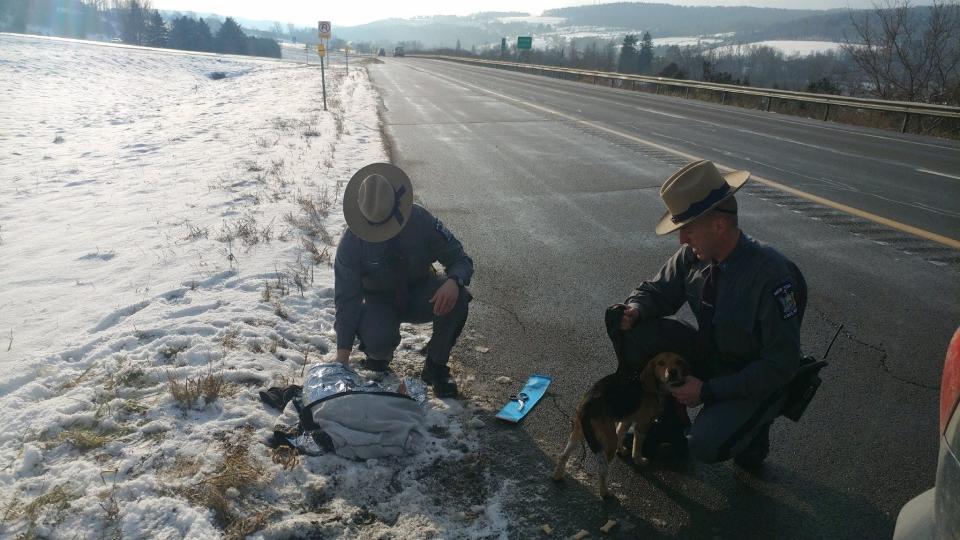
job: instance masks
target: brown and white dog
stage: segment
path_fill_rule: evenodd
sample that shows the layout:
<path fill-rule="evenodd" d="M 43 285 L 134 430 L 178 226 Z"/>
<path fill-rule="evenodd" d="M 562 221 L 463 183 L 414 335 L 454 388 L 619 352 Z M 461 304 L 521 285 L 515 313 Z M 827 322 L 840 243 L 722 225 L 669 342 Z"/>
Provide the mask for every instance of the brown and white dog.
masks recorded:
<path fill-rule="evenodd" d="M 597 460 L 599 471 L 599 492 L 602 497 L 608 497 L 607 476 L 609 465 L 622 445 L 625 435 L 630 427 L 634 426 L 633 444 L 630 456 L 635 464 L 646 464 L 647 460 L 640 454 L 646 434 L 655 419 L 661 414 L 665 396 L 669 394 L 669 387 L 682 385 L 689 371 L 689 366 L 683 358 L 673 352 L 665 352 L 654 357 L 641 369 L 630 369 L 621 364 L 616 372 L 603 378 L 591 387 L 579 404 L 573 422 L 572 431 L 566 446 L 560 456 L 552 477 L 556 481 L 563 480 L 566 463 L 578 443 L 585 440 Z"/>

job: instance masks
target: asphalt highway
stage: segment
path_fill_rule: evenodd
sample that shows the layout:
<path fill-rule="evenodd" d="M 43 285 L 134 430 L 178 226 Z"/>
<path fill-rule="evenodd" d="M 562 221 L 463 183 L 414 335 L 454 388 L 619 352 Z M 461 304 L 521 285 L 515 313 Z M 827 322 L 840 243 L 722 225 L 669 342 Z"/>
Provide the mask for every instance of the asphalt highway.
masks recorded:
<path fill-rule="evenodd" d="M 946 344 L 960 321 L 960 256 L 957 251 L 755 183 L 738 194 L 743 231 L 778 247 L 804 271 L 811 294 L 803 329 L 804 352 L 820 356 L 841 323 L 821 390 L 800 424 L 780 419 L 771 431 L 772 451 L 764 470 L 750 474 L 730 464 L 656 463 L 640 470 L 617 461 L 611 474 L 614 501 L 597 498 L 593 462 L 571 460 L 566 482 L 556 486 L 546 479 L 570 431 L 569 417 L 588 385 L 615 369 L 615 358 L 603 328 L 603 309 L 624 299 L 638 282 L 653 275 L 677 246 L 676 236 L 658 237 L 651 230 L 664 210 L 657 193 L 661 182 L 692 156 L 713 159 L 725 166 L 748 169 L 762 177 L 948 238 L 960 239 L 960 147 L 954 142 L 820 122 L 660 96 L 624 92 L 546 78 L 408 57 L 371 65 L 368 70 L 383 99 L 382 116 L 393 160 L 413 179 L 415 196 L 460 238 L 476 264 L 470 320 L 454 360 L 468 397 L 487 406 L 483 451 L 495 483 L 511 491 L 503 507 L 513 526 L 511 537 L 536 537 L 545 522 L 565 538 L 582 528 L 594 531 L 609 518 L 620 521 L 613 538 L 889 538 L 900 506 L 933 484 L 936 466 L 939 381 Z M 489 417 L 532 372 L 552 375 L 551 393 L 517 426 L 502 425 Z M 511 377 L 513 384 L 496 383 L 500 376 Z"/>

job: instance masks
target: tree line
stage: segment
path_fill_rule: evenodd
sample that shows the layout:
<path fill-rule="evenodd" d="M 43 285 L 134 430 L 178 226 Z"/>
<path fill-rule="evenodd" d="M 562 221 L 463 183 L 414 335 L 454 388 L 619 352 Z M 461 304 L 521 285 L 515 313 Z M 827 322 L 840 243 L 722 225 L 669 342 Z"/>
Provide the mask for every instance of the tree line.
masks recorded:
<path fill-rule="evenodd" d="M 29 0 L 0 0 L 0 29 L 18 33 L 43 32 L 66 37 L 86 38 L 91 36 L 106 39 L 118 37 L 123 42 L 129 44 L 174 49 L 281 58 L 281 49 L 276 40 L 246 35 L 234 18 L 227 17 L 222 23 L 218 20 L 177 16 L 168 21 L 146 0 Z"/>
<path fill-rule="evenodd" d="M 688 46 L 655 47 L 650 33 L 625 35 L 621 41 L 590 38 L 571 39 L 558 46 L 518 51 L 515 44 L 505 47 L 489 47 L 478 52 L 458 48 L 440 50 L 448 54 L 507 60 L 573 68 L 697 80 L 717 83 L 921 102 L 960 106 L 960 2 L 956 0 L 934 0 L 930 6 L 912 6 L 910 0 L 880 0 L 875 10 L 849 11 L 851 34 L 838 50 L 802 56 L 790 55 L 768 46 L 738 45 L 716 48 L 700 43 Z"/>

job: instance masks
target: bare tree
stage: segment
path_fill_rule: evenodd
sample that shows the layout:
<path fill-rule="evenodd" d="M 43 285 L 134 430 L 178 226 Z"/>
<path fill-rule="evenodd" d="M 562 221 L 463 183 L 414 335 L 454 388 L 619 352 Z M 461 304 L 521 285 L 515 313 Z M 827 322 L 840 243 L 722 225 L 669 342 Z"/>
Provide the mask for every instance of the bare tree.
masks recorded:
<path fill-rule="evenodd" d="M 851 12 L 851 21 L 855 34 L 853 39 L 847 38 L 843 47 L 867 78 L 870 93 L 884 99 L 946 103 L 957 104 L 960 60 L 960 2 L 956 0 L 935 0 L 930 6 L 912 7 L 910 0 L 884 0 L 871 11 Z"/>

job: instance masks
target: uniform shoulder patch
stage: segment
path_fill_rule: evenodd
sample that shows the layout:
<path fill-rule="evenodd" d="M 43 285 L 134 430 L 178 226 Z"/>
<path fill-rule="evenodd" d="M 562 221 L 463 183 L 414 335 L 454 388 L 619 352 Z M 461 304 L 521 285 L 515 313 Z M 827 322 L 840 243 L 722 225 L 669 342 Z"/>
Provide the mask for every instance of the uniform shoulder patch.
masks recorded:
<path fill-rule="evenodd" d="M 434 228 L 444 237 L 447 242 L 451 242 L 453 240 L 453 236 L 451 232 L 444 226 L 440 219 L 435 218 Z"/>
<path fill-rule="evenodd" d="M 792 282 L 787 281 L 773 290 L 773 295 L 778 302 L 778 306 L 783 320 L 790 319 L 798 314 L 799 308 L 794 294 Z"/>

